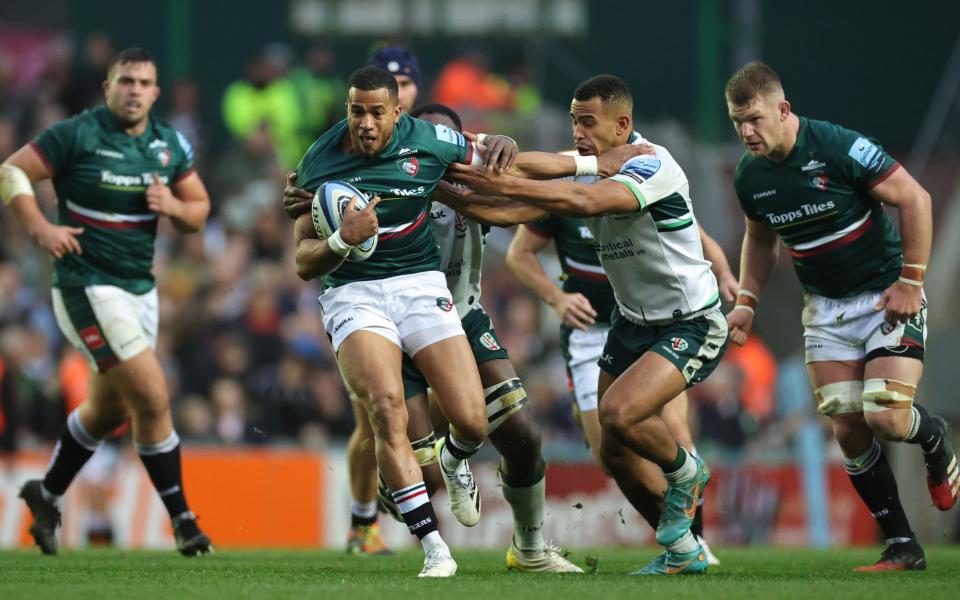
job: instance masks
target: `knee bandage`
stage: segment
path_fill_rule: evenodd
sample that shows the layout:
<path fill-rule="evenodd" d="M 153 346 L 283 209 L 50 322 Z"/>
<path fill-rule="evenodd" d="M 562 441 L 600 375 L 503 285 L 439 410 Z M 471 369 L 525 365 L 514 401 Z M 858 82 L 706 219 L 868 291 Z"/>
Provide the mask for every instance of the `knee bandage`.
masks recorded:
<path fill-rule="evenodd" d="M 486 403 L 489 427 L 487 432 L 493 432 L 510 416 L 520 410 L 528 401 L 527 395 L 519 378 L 512 378 L 483 390 Z"/>
<path fill-rule="evenodd" d="M 864 412 L 878 412 L 888 409 L 908 409 L 912 407 L 917 387 L 914 385 L 891 379 L 874 378 L 865 380 L 862 396 L 862 403 Z"/>
<path fill-rule="evenodd" d="M 434 432 L 432 432 L 424 437 L 414 441 L 411 444 L 413 448 L 416 459 L 421 467 L 437 463 L 437 457 L 435 451 L 436 438 Z"/>
<path fill-rule="evenodd" d="M 847 413 L 857 413 L 863 411 L 864 384 L 860 381 L 841 381 L 822 386 L 815 391 L 818 412 L 825 416 L 832 416 Z"/>

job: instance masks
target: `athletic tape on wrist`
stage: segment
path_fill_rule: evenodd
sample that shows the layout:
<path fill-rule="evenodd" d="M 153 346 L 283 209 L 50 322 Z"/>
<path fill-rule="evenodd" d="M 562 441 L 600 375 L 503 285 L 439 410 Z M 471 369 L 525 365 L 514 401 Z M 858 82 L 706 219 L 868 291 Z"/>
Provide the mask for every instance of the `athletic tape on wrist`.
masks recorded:
<path fill-rule="evenodd" d="M 573 156 L 576 164 L 576 176 L 596 176 L 598 173 L 598 161 L 596 156 L 583 156 L 578 154 L 578 155 Z"/>
<path fill-rule="evenodd" d="M 340 231 L 336 230 L 327 240 L 328 245 L 332 252 L 342 257 L 346 257 L 354 247 L 347 244 L 342 239 Z"/>

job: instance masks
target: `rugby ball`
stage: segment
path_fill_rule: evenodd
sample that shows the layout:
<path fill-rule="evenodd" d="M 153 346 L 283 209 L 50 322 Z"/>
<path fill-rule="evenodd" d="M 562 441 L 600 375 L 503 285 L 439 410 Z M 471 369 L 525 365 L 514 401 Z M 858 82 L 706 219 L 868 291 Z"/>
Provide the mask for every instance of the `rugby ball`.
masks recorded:
<path fill-rule="evenodd" d="M 322 240 L 327 239 L 341 226 L 343 214 L 352 198 L 358 198 L 354 208 L 360 212 L 368 205 L 368 197 L 353 186 L 341 181 L 330 181 L 323 184 L 317 189 L 312 201 L 311 210 L 312 221 L 318 237 Z M 367 259 L 373 254 L 377 246 L 378 235 L 375 235 L 356 245 L 345 259 L 350 262 L 359 262 Z"/>

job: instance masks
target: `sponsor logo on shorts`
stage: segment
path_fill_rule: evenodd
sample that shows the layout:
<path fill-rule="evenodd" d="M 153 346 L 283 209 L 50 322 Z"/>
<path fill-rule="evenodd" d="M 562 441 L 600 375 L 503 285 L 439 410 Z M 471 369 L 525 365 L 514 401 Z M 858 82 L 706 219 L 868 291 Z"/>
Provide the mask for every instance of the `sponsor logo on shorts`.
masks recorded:
<path fill-rule="evenodd" d="M 671 344 L 671 348 L 676 351 L 681 352 L 685 351 L 689 347 L 688 343 L 685 339 L 678 337 L 674 337 L 670 339 Z"/>
<path fill-rule="evenodd" d="M 416 176 L 419 171 L 419 163 L 416 157 L 410 157 L 397 160 L 396 163 L 398 167 L 402 172 L 411 177 Z"/>
<path fill-rule="evenodd" d="M 454 305 L 451 298 L 441 297 L 437 297 L 436 302 L 437 306 L 444 312 L 449 312 L 453 309 Z"/>
<path fill-rule="evenodd" d="M 105 342 L 98 326 L 94 325 L 79 331 L 81 339 L 88 349 L 93 350 L 97 350 L 105 346 Z"/>
<path fill-rule="evenodd" d="M 345 325 L 350 322 L 354 320 L 354 316 L 351 316 L 344 319 L 337 323 L 334 329 L 334 333 L 336 333 Z"/>
<path fill-rule="evenodd" d="M 600 362 L 611 364 L 614 360 L 614 355 L 613 355 L 609 353 L 604 353 L 606 354 L 602 354 L 600 358 Z"/>
<path fill-rule="evenodd" d="M 493 335 L 489 331 L 480 336 L 479 340 L 482 346 L 483 346 L 489 350 L 494 351 L 500 350 L 501 346 L 497 342 Z"/>

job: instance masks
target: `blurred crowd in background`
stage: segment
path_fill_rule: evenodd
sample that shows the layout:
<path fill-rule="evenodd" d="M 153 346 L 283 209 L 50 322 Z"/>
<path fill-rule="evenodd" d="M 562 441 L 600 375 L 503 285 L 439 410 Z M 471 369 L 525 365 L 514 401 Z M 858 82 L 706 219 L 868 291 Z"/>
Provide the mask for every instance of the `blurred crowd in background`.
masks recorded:
<path fill-rule="evenodd" d="M 315 138 L 342 117 L 346 77 L 359 61 L 351 59 L 344 69 L 329 49 L 315 45 L 299 55 L 283 44 L 269 44 L 249 63 L 245 72 L 222 92 L 222 124 L 205 123 L 199 116 L 200 85 L 186 78 L 165 87 L 153 115 L 167 120 L 190 140 L 195 150 L 196 166 L 211 195 L 213 211 L 203 233 L 181 237 L 163 220 L 158 234 L 155 267 L 160 298 L 161 322 L 158 351 L 169 378 L 176 428 L 188 442 L 218 444 L 295 444 L 318 448 L 342 443 L 352 428 L 352 412 L 320 320 L 317 283 L 298 280 L 291 255 L 292 228 L 280 205 L 284 177 Z M 56 326 L 49 300 L 51 259 L 29 238 L 9 212 L 0 211 L 0 447 L 4 452 L 54 441 L 69 410 L 85 397 L 86 369 L 83 357 L 69 347 Z M 559 346 L 557 316 L 526 291 L 501 261 L 511 232 L 492 234 L 484 274 L 484 303 L 526 386 L 547 443 L 580 444 L 581 436 L 571 416 L 571 401 Z M 28 66 L 0 52 L 0 160 L 53 124 L 103 101 L 101 86 L 109 59 L 119 50 L 105 34 L 94 34 L 76 43 L 59 39 L 42 63 Z M 757 338 L 745 348 L 730 350 L 723 365 L 693 393 L 693 419 L 700 444 L 735 453 L 783 433 L 774 402 L 777 363 Z M 448 63 L 420 88 L 419 102 L 440 101 L 464 113 L 467 129 L 497 131 L 501 123 L 518 123 L 541 110 L 542 98 L 521 72 L 492 73 L 479 50 L 471 49 Z M 50 182 L 36 186 L 39 200 L 50 215 L 56 207 Z M 211 128 L 228 132 L 225 141 L 211 141 Z"/>

